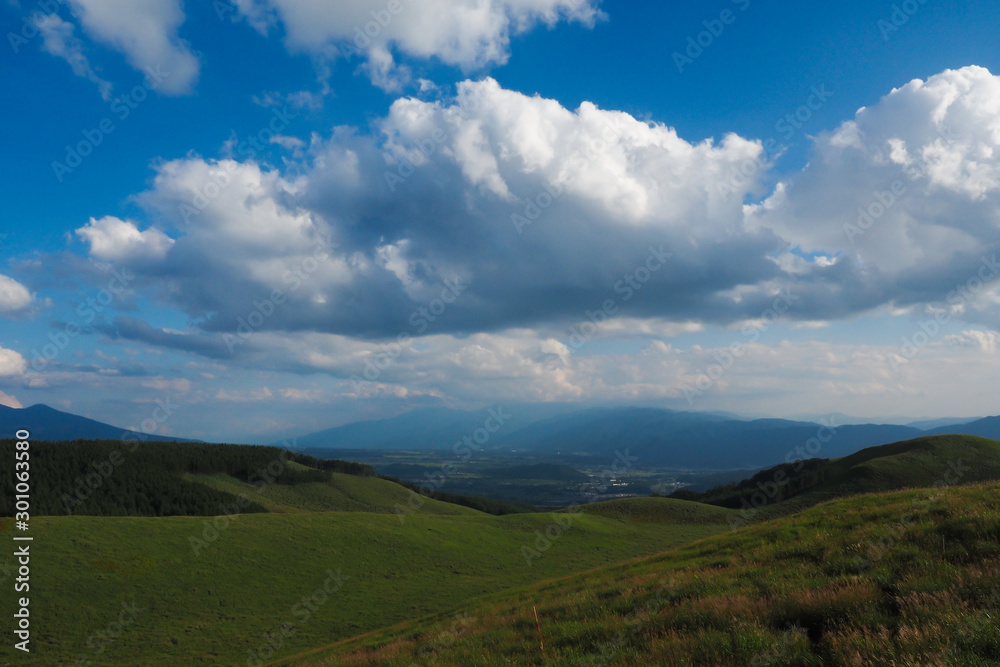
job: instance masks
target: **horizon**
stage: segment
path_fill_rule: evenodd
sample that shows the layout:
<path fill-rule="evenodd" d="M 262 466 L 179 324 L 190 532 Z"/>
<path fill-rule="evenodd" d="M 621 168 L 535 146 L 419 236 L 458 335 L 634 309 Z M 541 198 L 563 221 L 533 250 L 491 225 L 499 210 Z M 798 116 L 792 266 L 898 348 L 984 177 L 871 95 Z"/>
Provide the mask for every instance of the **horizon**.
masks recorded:
<path fill-rule="evenodd" d="M 0 405 L 42 404 L 110 424 L 139 424 L 161 400 L 178 406 L 158 434 L 212 441 L 261 442 L 434 406 L 465 410 L 505 402 L 651 407 L 785 418 L 826 413 L 910 421 L 995 413 L 993 380 L 1000 371 L 1000 134 L 999 8 L 986 2 L 917 4 L 911 14 L 893 2 L 781 7 L 734 0 L 707 7 L 601 0 L 488 1 L 469 25 L 424 2 L 388 10 L 382 1 L 297 10 L 276 0 L 206 5 L 163 0 L 115 13 L 94 0 L 42 5 L 13 0 L 3 10 L 9 53 L 2 71 L 11 100 L 12 156 L 2 167 L 9 194 L 0 243 Z"/>
<path fill-rule="evenodd" d="M 994 418 L 1000 415 L 954 417 L 924 417 L 916 419 L 905 417 L 883 417 L 867 418 L 838 413 L 790 415 L 786 416 L 741 414 L 722 411 L 674 410 L 652 405 L 590 405 L 575 403 L 549 404 L 570 409 L 563 416 L 594 410 L 607 410 L 611 411 L 635 409 L 658 410 L 670 413 L 685 413 L 719 416 L 726 420 L 745 421 L 768 420 L 772 419 L 811 424 L 821 424 L 834 427 L 876 425 L 906 426 L 923 430 L 932 430 L 938 426 L 922 426 L 939 422 L 952 422 L 957 426 Z M 383 416 L 373 419 L 361 419 L 334 424 L 311 432 L 291 432 L 273 440 L 241 441 L 247 445 L 283 446 L 294 451 L 298 440 L 345 427 L 394 419 L 431 410 L 442 410 L 450 413 L 475 414 L 492 407 L 487 405 L 479 409 L 459 410 L 442 406 L 426 406 Z M 159 435 L 156 428 L 146 428 L 143 424 L 131 425 L 108 423 L 103 425 L 121 429 L 124 437 L 127 432 L 141 436 Z M 43 403 L 11 409 L 24 410 L 41 407 L 100 422 L 92 417 L 68 412 Z M 204 440 L 188 437 L 182 433 L 165 436 L 208 443 L 235 443 L 233 439 Z M 513 402 L 493 407 L 516 410 L 529 404 Z M 525 422 L 529 424 L 545 421 L 551 418 L 544 416 Z"/>

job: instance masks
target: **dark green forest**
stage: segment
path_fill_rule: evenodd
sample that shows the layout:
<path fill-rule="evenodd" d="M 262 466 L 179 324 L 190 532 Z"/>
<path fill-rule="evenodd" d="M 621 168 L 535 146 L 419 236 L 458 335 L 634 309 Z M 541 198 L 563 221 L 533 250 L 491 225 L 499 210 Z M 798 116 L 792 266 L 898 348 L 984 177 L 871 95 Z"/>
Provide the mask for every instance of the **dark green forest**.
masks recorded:
<path fill-rule="evenodd" d="M 29 451 L 31 515 L 160 516 L 212 516 L 234 512 L 265 512 L 264 508 L 254 502 L 183 479 L 184 474 L 226 474 L 255 485 L 308 483 L 329 481 L 332 472 L 366 477 L 375 475 L 372 466 L 342 461 L 324 460 L 274 447 L 218 444 L 163 443 L 111 440 L 78 440 L 69 442 L 33 442 Z M 13 516 L 16 490 L 14 474 L 5 474 L 0 477 L 0 516 Z M 14 440 L 1 440 L 0 457 L 14 467 Z M 306 467 L 288 466 L 293 462 Z"/>

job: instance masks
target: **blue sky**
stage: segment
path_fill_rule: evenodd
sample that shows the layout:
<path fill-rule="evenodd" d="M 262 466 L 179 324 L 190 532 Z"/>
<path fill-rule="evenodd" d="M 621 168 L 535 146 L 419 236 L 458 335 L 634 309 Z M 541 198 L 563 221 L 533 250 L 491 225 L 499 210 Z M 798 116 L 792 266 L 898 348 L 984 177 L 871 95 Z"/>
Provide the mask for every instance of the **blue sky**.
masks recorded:
<path fill-rule="evenodd" d="M 1000 158 L 999 7 L 985 2 L 764 3 L 753 0 L 693 4 L 583 0 L 409 0 L 396 6 L 382 0 L 327 4 L 265 0 L 214 3 L 7 0 L 2 9 L 7 158 L 0 167 L 5 193 L 0 251 L 0 401 L 17 406 L 41 402 L 123 426 L 136 426 L 166 396 L 183 407 L 159 430 L 192 437 L 266 442 L 348 421 L 428 405 L 467 407 L 512 400 L 634 403 L 779 415 L 840 411 L 869 417 L 990 414 L 996 372 L 1000 294 L 987 261 L 997 249 Z M 859 236 L 847 228 L 894 188 L 900 192 Z M 227 185 L 193 217 L 182 214 L 223 170 Z M 610 300 L 614 311 L 577 345 L 572 337 Z M 239 144 L 271 125 L 279 136 L 251 154 Z M 515 222 L 540 195 L 549 205 L 526 227 Z M 373 34 L 360 53 L 344 55 L 358 28 Z M 385 177 L 415 157 L 426 160 L 395 183 Z M 650 247 L 672 257 L 644 275 Z M 615 287 L 628 274 L 644 280 L 628 295 Z M 67 146 L 91 152 L 69 171 Z M 169 73 L 158 84 L 146 76 L 151 69 Z M 274 289 L 285 297 L 269 311 Z M 461 287 L 441 302 L 447 284 Z"/>

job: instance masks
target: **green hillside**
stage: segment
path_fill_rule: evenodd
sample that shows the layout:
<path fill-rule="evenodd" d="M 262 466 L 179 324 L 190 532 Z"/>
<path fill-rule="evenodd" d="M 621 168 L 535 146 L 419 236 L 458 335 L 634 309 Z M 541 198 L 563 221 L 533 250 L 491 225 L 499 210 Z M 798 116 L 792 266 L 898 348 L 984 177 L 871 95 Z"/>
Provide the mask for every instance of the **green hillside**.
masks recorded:
<path fill-rule="evenodd" d="M 244 495 L 251 498 L 268 512 L 289 513 L 314 512 L 361 512 L 394 513 L 397 507 L 409 508 L 413 496 L 409 490 L 393 482 L 378 478 L 353 476 L 333 472 L 328 481 L 287 485 L 271 484 L 262 489 L 227 475 L 185 475 L 184 479 L 236 496 Z M 415 502 L 420 504 L 420 511 L 435 514 L 466 515 L 480 515 L 478 511 L 464 507 L 427 498 L 423 498 Z"/>
<path fill-rule="evenodd" d="M 657 497 L 636 497 L 595 503 L 579 507 L 580 511 L 592 516 L 602 516 L 632 523 L 649 523 L 701 525 L 729 524 L 735 514 L 730 510 L 700 503 Z"/>
<path fill-rule="evenodd" d="M 187 443 L 158 443 L 133 440 L 77 440 L 68 442 L 36 442 L 31 445 L 32 515 L 153 516 L 213 516 L 238 506 L 243 513 L 266 511 L 253 500 L 254 493 L 242 496 L 201 483 L 197 476 L 227 475 L 247 482 L 246 487 L 256 492 L 260 488 L 328 482 L 336 472 L 365 478 L 374 475 L 374 468 L 352 462 L 325 460 L 273 447 Z M 12 475 L 0 475 L 0 516 L 14 516 L 14 480 Z M 14 461 L 14 440 L 0 440 L 0 457 L 7 461 Z"/>
<path fill-rule="evenodd" d="M 1000 442 L 975 436 L 945 435 L 925 437 L 866 449 L 839 459 L 814 459 L 784 464 L 761 472 L 746 480 L 700 493 L 681 491 L 671 496 L 731 508 L 747 509 L 744 518 L 751 516 L 756 519 L 782 516 L 828 500 L 864 493 L 926 487 L 941 483 L 948 485 L 1000 480 Z"/>
<path fill-rule="evenodd" d="M 457 608 L 473 598 L 657 552 L 725 530 L 723 524 L 632 524 L 595 515 L 522 514 L 496 517 L 455 508 L 464 515 L 442 515 L 421 511 L 401 519 L 393 514 L 364 512 L 300 513 L 303 494 L 283 505 L 285 488 L 280 487 L 264 500 L 290 513 L 260 513 L 229 517 L 41 517 L 32 519 L 31 615 L 36 619 L 33 655 L 12 657 L 11 641 L 0 647 L 0 664 L 46 665 L 71 664 L 79 657 L 94 665 L 130 665 L 248 664 L 250 653 L 288 655 L 405 621 Z M 355 502 L 385 502 L 382 480 L 358 479 L 362 485 L 373 484 L 367 495 L 354 487 L 342 489 Z M 117 626 L 123 606 L 133 604 L 142 609 L 123 631 Z M 13 595 L 0 596 L 0 615 L 12 617 Z M 0 578 L 5 589 L 12 558 L 0 555 Z M 331 494 L 317 491 L 316 503 L 333 502 Z M 117 631 L 116 639 L 104 645 L 109 625 Z M 329 571 L 344 578 L 339 589 Z M 535 550 L 529 566 L 523 549 Z M 10 531 L 10 521 L 4 519 L 0 529 Z M 332 592 L 322 590 L 329 579 Z M 281 646 L 267 649 L 268 641 Z"/>
<path fill-rule="evenodd" d="M 420 620 L 307 652 L 294 659 L 272 663 L 315 667 L 339 665 L 576 665 L 710 667 L 785 666 L 872 667 L 884 665 L 1000 665 L 1000 485 L 993 483 L 935 490 L 914 490 L 852 497 L 815 507 L 799 514 L 706 539 L 663 554 L 568 577 L 458 607 L 459 615 Z M 534 609 L 541 625 L 545 649 L 540 644 Z"/>

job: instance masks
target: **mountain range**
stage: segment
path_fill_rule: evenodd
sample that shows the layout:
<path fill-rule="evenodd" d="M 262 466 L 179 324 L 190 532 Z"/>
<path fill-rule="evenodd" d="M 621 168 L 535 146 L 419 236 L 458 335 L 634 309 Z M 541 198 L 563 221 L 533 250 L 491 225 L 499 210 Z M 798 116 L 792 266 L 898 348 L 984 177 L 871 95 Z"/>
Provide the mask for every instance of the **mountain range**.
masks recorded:
<path fill-rule="evenodd" d="M 874 424 L 844 424 L 835 417 L 822 423 L 777 419 L 740 419 L 726 414 L 679 411 L 637 407 L 579 409 L 565 405 L 542 405 L 504 407 L 503 413 L 511 417 L 481 445 L 488 450 L 556 457 L 574 455 L 612 462 L 618 451 L 629 450 L 629 456 L 638 457 L 637 466 L 709 469 L 750 469 L 771 465 L 789 458 L 831 458 L 849 455 L 864 448 L 936 434 L 964 434 L 1000 439 L 1000 416 L 961 423 L 960 419 L 929 420 L 910 425 Z M 387 419 L 359 422 L 298 437 L 296 446 L 304 450 L 450 450 L 454 444 L 475 436 L 489 415 L 489 410 L 461 411 L 438 408 L 417 410 Z"/>
<path fill-rule="evenodd" d="M 295 449 L 303 451 L 346 450 L 451 450 L 457 443 L 474 442 L 485 450 L 557 460 L 569 456 L 588 459 L 599 465 L 605 459 L 609 466 L 619 452 L 627 451 L 638 467 L 716 470 L 755 469 L 796 458 L 834 458 L 849 455 L 868 447 L 935 434 L 961 434 L 1000 439 L 1000 417 L 989 417 L 963 423 L 958 419 L 927 420 L 906 425 L 878 424 L 843 424 L 839 414 L 821 423 L 780 419 L 743 419 L 727 413 L 690 412 L 644 407 L 586 408 L 565 404 L 518 404 L 467 411 L 439 408 L 420 409 L 386 419 L 357 422 L 295 438 Z M 188 439 L 138 433 L 38 404 L 21 410 L 0 405 L 0 432 L 13 436 L 18 429 L 28 429 L 35 440 L 111 439 L 136 438 L 143 440 L 194 442 Z"/>
<path fill-rule="evenodd" d="M 169 441 L 194 442 L 188 439 L 151 435 L 125 429 L 55 409 L 43 404 L 38 404 L 25 408 L 12 408 L 0 405 L 0 433 L 5 437 L 14 437 L 17 431 L 23 429 L 29 431 L 32 440 L 51 441 L 69 441 L 79 439 L 108 440 L 117 440 L 122 439 L 165 442 Z"/>

